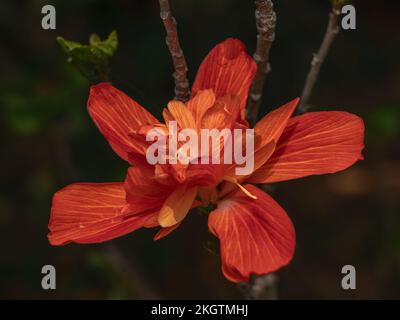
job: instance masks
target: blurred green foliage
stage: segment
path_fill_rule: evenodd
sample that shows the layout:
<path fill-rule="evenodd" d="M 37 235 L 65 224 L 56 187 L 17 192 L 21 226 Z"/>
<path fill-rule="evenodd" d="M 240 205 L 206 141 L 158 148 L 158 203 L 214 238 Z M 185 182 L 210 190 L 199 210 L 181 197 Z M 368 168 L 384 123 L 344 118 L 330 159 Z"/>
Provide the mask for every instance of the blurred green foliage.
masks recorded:
<path fill-rule="evenodd" d="M 384 105 L 377 105 L 372 112 L 368 114 L 367 119 L 367 127 L 370 134 L 377 138 L 386 139 L 392 139 L 400 135 L 400 105 L 382 104 Z"/>

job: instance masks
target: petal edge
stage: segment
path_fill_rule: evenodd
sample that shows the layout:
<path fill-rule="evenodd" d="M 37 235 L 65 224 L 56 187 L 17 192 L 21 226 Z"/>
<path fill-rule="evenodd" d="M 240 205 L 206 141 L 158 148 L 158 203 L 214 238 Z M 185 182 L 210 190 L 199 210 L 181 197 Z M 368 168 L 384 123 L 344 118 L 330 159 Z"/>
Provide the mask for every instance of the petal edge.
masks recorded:
<path fill-rule="evenodd" d="M 227 279 L 234 282 L 248 282 L 251 274 L 261 275 L 273 272 L 289 263 L 293 256 L 295 244 L 295 231 L 291 221 L 283 209 L 268 195 L 259 189 L 251 185 L 244 186 L 253 194 L 257 195 L 257 200 L 253 200 L 245 196 L 240 192 L 236 192 L 220 202 L 215 210 L 210 213 L 208 223 L 210 231 L 220 239 L 221 248 L 222 270 Z"/>

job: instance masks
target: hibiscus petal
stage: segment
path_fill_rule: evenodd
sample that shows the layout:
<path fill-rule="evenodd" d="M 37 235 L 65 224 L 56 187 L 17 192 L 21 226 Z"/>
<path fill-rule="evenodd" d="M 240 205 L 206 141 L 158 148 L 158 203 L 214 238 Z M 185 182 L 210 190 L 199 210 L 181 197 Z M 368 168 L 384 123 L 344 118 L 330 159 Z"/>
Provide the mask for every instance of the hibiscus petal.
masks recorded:
<path fill-rule="evenodd" d="M 345 112 L 329 111 L 327 112 L 312 112 L 290 119 L 287 127 L 278 142 L 276 149 L 274 153 L 264 166 L 257 170 L 254 175 L 247 181 L 253 183 L 268 183 L 299 178 L 311 175 L 315 175 L 333 173 L 343 170 L 349 167 L 357 161 L 363 158 L 361 152 L 364 146 L 364 125 L 362 119 L 355 115 Z"/>
<path fill-rule="evenodd" d="M 240 107 L 242 120 L 244 117 L 244 113 L 248 92 L 257 67 L 255 62 L 247 53 L 244 45 L 240 40 L 229 38 L 213 48 L 204 60 L 200 66 L 194 83 L 192 89 L 193 96 L 195 96 L 199 90 L 209 89 L 213 89 L 216 98 L 225 96 L 227 94 L 232 94 L 240 96 Z"/>
<path fill-rule="evenodd" d="M 237 119 L 239 111 L 240 99 L 238 96 L 232 95 L 227 95 L 223 97 L 218 99 L 212 107 L 208 108 L 208 110 L 204 113 L 200 123 L 202 129 L 216 129 L 220 130 L 233 128 Z"/>
<path fill-rule="evenodd" d="M 220 239 L 222 270 L 227 279 L 234 282 L 248 282 L 251 274 L 261 275 L 273 272 L 289 263 L 293 256 L 295 244 L 295 231 L 290 219 L 282 208 L 268 195 L 261 190 L 251 185 L 246 185 L 245 188 L 258 197 L 256 201 L 237 191 L 218 203 L 218 208 L 210 213 L 208 223 L 210 231 Z"/>
<path fill-rule="evenodd" d="M 174 181 L 171 179 L 165 180 L 163 184 L 158 182 L 154 174 L 150 175 L 148 171 L 144 171 L 137 167 L 129 167 L 124 186 L 126 194 L 126 199 L 130 207 L 125 210 L 128 215 L 135 214 L 148 210 L 155 210 L 159 211 L 165 201 L 171 193 L 174 187 Z"/>
<path fill-rule="evenodd" d="M 173 100 L 168 103 L 168 109 L 173 118 L 175 119 L 181 129 L 185 129 L 188 128 L 192 129 L 196 129 L 196 124 L 194 118 L 192 114 L 188 109 L 185 104 L 180 101 Z"/>
<path fill-rule="evenodd" d="M 108 141 L 115 152 L 122 158 L 128 162 L 128 152 L 137 152 L 143 154 L 144 152 L 142 144 L 136 145 L 134 140 L 129 134 L 138 130 L 143 126 L 159 123 L 160 122 L 141 106 L 121 91 L 117 89 L 110 84 L 106 83 L 101 83 L 91 87 L 88 102 L 88 111 L 97 126 Z"/>
<path fill-rule="evenodd" d="M 199 124 L 204 114 L 208 109 L 214 105 L 215 101 L 215 96 L 212 90 L 200 90 L 194 97 L 187 102 L 187 107 L 191 113 L 192 113 L 196 123 Z M 197 128 L 200 129 L 202 128 Z"/>
<path fill-rule="evenodd" d="M 197 194 L 197 187 L 187 188 L 183 185 L 176 189 L 172 192 L 163 205 L 160 211 L 159 216 L 159 224 L 163 227 L 170 227 L 178 223 L 183 220 L 192 206 L 194 201 Z"/>
<path fill-rule="evenodd" d="M 126 219 L 122 213 L 122 209 L 126 205 L 124 188 L 122 183 L 79 183 L 69 185 L 54 194 L 53 199 L 49 224 L 49 230 L 48 239 L 52 245 L 63 245 L 70 242 L 83 243 L 96 243 L 106 241 L 126 234 L 142 227 L 144 222 L 149 218 L 150 213 L 131 217 Z"/>
<path fill-rule="evenodd" d="M 275 149 L 276 144 L 274 140 L 271 141 L 255 151 L 253 157 L 253 165 L 254 163 L 253 172 L 254 172 L 264 165 L 273 153 Z M 247 175 L 237 175 L 236 173 L 237 165 L 233 164 L 229 169 L 225 171 L 225 177 L 229 177 L 236 178 L 238 182 L 241 182 L 245 180 L 249 176 Z M 249 162 L 251 159 L 250 157 Z"/>
<path fill-rule="evenodd" d="M 262 145 L 265 145 L 273 140 L 278 141 L 287 124 L 289 119 L 294 111 L 299 101 L 299 97 L 290 102 L 269 113 L 262 118 L 254 127 L 255 133 L 262 137 Z"/>
<path fill-rule="evenodd" d="M 131 163 L 134 167 L 138 167 L 141 171 L 148 175 L 150 175 L 154 173 L 154 169 L 155 169 L 153 165 L 150 165 L 146 158 L 146 156 L 141 154 L 135 153 L 128 153 L 128 157 L 129 163 Z"/>
<path fill-rule="evenodd" d="M 201 158 L 199 158 L 199 164 L 190 164 L 186 172 L 186 182 L 187 186 L 197 186 L 204 187 L 215 186 L 223 177 L 223 168 L 218 164 L 201 164 Z"/>
<path fill-rule="evenodd" d="M 160 239 L 165 237 L 175 230 L 180 226 L 180 223 L 179 223 L 170 227 L 162 228 L 157 232 L 153 239 L 154 240 L 156 241 Z"/>
<path fill-rule="evenodd" d="M 162 114 L 163 118 L 167 128 L 167 133 L 168 131 L 168 125 L 170 121 L 176 121 L 169 110 L 166 108 L 164 108 Z"/>

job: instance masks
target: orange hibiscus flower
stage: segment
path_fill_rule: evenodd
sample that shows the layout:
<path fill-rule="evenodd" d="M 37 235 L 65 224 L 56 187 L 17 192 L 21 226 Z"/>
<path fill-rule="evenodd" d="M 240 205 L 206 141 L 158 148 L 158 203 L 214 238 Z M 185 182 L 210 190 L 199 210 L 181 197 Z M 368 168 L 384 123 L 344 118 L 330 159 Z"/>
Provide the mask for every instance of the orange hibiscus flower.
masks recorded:
<path fill-rule="evenodd" d="M 70 242 L 83 243 L 94 243 L 106 241 L 124 235 L 142 227 L 161 227 L 155 236 L 156 240 L 165 236 L 178 227 L 191 208 L 198 206 L 210 206 L 214 208 L 208 216 L 208 228 L 220 240 L 222 269 L 226 278 L 234 282 L 248 282 L 251 274 L 268 274 L 289 263 L 293 256 L 295 244 L 295 232 L 291 221 L 284 210 L 267 194 L 252 184 L 263 184 L 299 178 L 311 175 L 331 173 L 346 169 L 362 157 L 364 130 L 363 120 L 354 115 L 339 111 L 314 112 L 292 117 L 298 101 L 294 100 L 268 114 L 255 125 L 254 169 L 251 174 L 244 176 L 236 175 L 235 165 L 217 164 L 149 164 L 146 160 L 146 151 L 149 146 L 145 136 L 149 129 L 156 128 L 168 134 L 168 123 L 172 120 L 176 121 L 179 129 L 246 129 L 245 108 L 249 88 L 256 70 L 256 64 L 246 52 L 244 45 L 236 39 L 227 39 L 212 50 L 201 64 L 192 89 L 192 98 L 186 103 L 172 100 L 162 114 L 166 123 L 161 123 L 141 106 L 122 92 L 107 83 L 102 83 L 91 87 L 88 105 L 90 115 L 115 152 L 131 165 L 124 183 L 77 183 L 64 187 L 53 196 L 48 238 L 52 245 L 63 245 Z"/>

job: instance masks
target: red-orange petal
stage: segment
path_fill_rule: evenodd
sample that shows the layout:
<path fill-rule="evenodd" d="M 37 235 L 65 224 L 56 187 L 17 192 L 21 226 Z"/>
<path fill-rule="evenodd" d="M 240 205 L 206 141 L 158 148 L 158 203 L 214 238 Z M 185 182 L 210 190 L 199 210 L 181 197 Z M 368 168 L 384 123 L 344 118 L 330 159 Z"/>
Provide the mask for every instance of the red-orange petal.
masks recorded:
<path fill-rule="evenodd" d="M 185 129 L 188 128 L 196 130 L 197 128 L 195 120 L 192 113 L 186 106 L 183 102 L 177 100 L 173 100 L 168 103 L 168 110 L 170 114 L 177 123 L 181 129 Z"/>
<path fill-rule="evenodd" d="M 295 244 L 295 232 L 292 222 L 285 212 L 269 195 L 252 185 L 243 186 L 257 197 L 257 201 L 249 198 L 240 191 L 235 192 L 218 203 L 218 207 L 210 213 L 208 223 L 210 231 L 219 238 L 221 249 L 222 271 L 227 279 L 234 282 L 248 282 L 251 274 L 261 275 L 273 272 L 288 264 L 293 256 Z"/>
<path fill-rule="evenodd" d="M 54 194 L 53 199 L 49 224 L 49 232 L 48 236 L 49 242 L 53 245 L 63 245 L 70 242 L 83 243 L 96 243 L 106 241 L 124 235 L 137 229 L 143 226 L 144 222 L 149 218 L 149 214 L 137 215 L 126 219 L 121 211 L 126 204 L 124 187 L 122 183 L 79 183 L 69 185 Z"/>
<path fill-rule="evenodd" d="M 253 160 L 254 165 L 253 172 L 257 171 L 257 170 L 265 164 L 273 153 L 276 145 L 274 140 L 273 140 L 254 151 Z M 235 164 L 228 168 L 225 172 L 224 171 L 225 177 L 235 178 L 239 182 L 245 181 L 248 176 L 251 176 L 249 175 L 238 175 L 236 174 L 236 170 L 237 166 Z"/>
<path fill-rule="evenodd" d="M 138 130 L 143 126 L 159 123 L 159 121 L 140 105 L 125 94 L 108 83 L 101 83 L 91 87 L 88 102 L 88 111 L 96 125 L 108 141 L 115 152 L 122 158 L 128 162 L 128 152 L 136 152 L 144 154 L 143 143 L 135 144 L 135 141 L 129 134 Z"/>
<path fill-rule="evenodd" d="M 184 185 L 182 185 L 175 189 L 166 200 L 160 210 L 159 215 L 159 224 L 163 227 L 170 227 L 182 221 L 186 216 L 188 212 L 193 205 L 195 198 L 197 194 L 197 187 L 188 188 Z"/>
<path fill-rule="evenodd" d="M 254 126 L 255 134 L 260 135 L 262 139 L 262 145 L 265 145 L 273 140 L 278 141 L 287 124 L 299 101 L 299 97 L 273 111 L 264 116 L 258 123 Z"/>
<path fill-rule="evenodd" d="M 253 183 L 268 183 L 299 178 L 311 175 L 315 175 L 333 173 L 346 169 L 357 161 L 363 158 L 361 152 L 364 147 L 364 125 L 362 119 L 355 115 L 349 113 L 336 111 L 329 111 L 325 112 L 312 112 L 290 119 L 287 126 L 281 136 L 276 147 L 275 151 L 268 161 L 250 177 L 247 181 Z"/>
<path fill-rule="evenodd" d="M 156 234 L 153 239 L 154 240 L 156 241 L 167 236 L 168 235 L 178 228 L 181 224 L 182 223 L 178 223 L 174 225 L 169 227 L 161 227 Z M 200 202 L 195 200 L 193 203 L 191 208 L 194 208 L 200 205 L 202 205 L 204 204 Z M 158 224 L 158 216 L 157 218 L 157 226 Z"/>
<path fill-rule="evenodd" d="M 201 90 L 192 98 L 187 102 L 187 106 L 188 110 L 192 113 L 195 120 L 196 124 L 199 124 L 205 112 L 214 105 L 215 101 L 215 96 L 213 92 L 214 91 L 210 89 L 208 90 Z M 200 125 L 197 129 L 201 129 Z"/>
<path fill-rule="evenodd" d="M 138 167 L 130 167 L 126 176 L 124 186 L 126 194 L 126 199 L 129 207 L 125 209 L 127 215 L 137 214 L 147 210 L 153 210 L 158 212 L 161 208 L 163 204 L 175 187 L 175 181 L 171 178 L 166 179 L 164 184 L 161 183 L 155 178 L 154 171 L 151 176 L 149 171 L 144 171 Z"/>
<path fill-rule="evenodd" d="M 218 164 L 201 164 L 201 158 L 199 158 L 199 164 L 190 164 L 187 169 L 186 174 L 186 180 L 185 182 L 188 187 L 196 186 L 205 187 L 215 186 L 222 179 L 223 175 L 222 167 Z"/>
<path fill-rule="evenodd" d="M 245 46 L 240 40 L 229 38 L 224 41 L 213 48 L 204 60 L 200 66 L 194 83 L 192 89 L 192 95 L 195 96 L 199 90 L 212 89 L 217 98 L 225 96 L 227 94 L 231 94 L 240 96 L 240 113 L 243 120 L 244 118 L 244 111 L 249 89 L 257 67 L 255 61 L 247 54 Z"/>
<path fill-rule="evenodd" d="M 180 226 L 180 223 L 179 223 L 170 227 L 160 228 L 154 237 L 153 240 L 157 241 L 158 240 L 165 237 L 171 233 L 175 230 Z"/>
<path fill-rule="evenodd" d="M 239 111 L 240 100 L 240 96 L 230 95 L 225 96 L 217 99 L 214 105 L 207 110 L 203 115 L 200 124 L 201 129 L 217 129 L 221 131 L 224 129 L 229 129 L 233 128 L 237 119 Z"/>
<path fill-rule="evenodd" d="M 168 235 L 178 228 L 181 224 L 181 222 L 169 227 L 161 227 L 156 234 L 153 239 L 154 240 L 156 241 L 167 236 Z M 191 208 L 194 208 L 198 206 L 203 205 L 203 203 L 195 200 L 194 201 L 192 204 Z M 157 217 L 157 226 L 158 224 L 158 215 Z"/>

